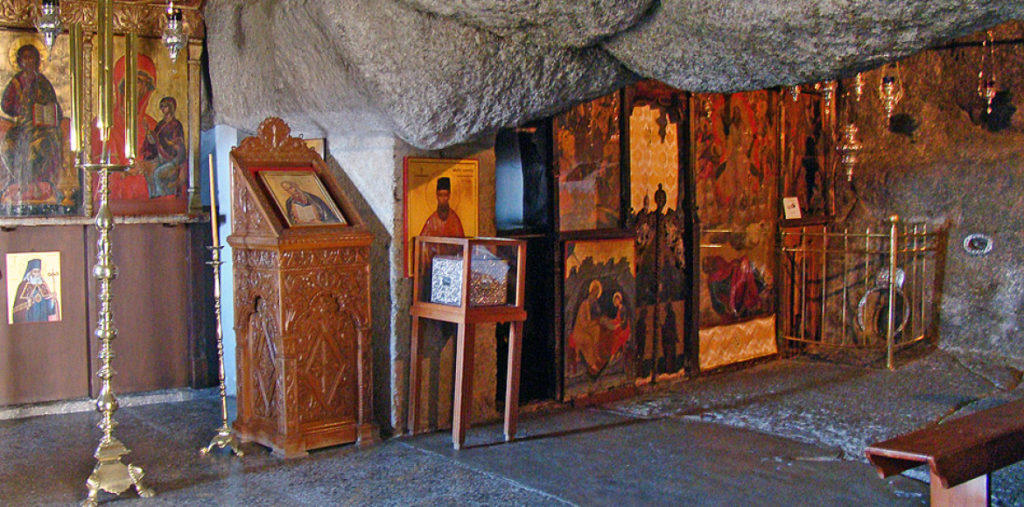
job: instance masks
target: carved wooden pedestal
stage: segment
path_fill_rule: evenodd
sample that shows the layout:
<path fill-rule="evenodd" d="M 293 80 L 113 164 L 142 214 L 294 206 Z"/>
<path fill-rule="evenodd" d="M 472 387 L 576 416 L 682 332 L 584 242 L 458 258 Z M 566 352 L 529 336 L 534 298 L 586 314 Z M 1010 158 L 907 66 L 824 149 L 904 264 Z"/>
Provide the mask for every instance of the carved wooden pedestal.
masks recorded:
<path fill-rule="evenodd" d="M 258 442 L 286 457 L 305 455 L 305 450 L 351 442 L 367 443 L 379 440 L 378 428 L 372 422 L 372 394 L 368 255 L 372 238 L 324 166 L 323 161 L 298 138 L 288 137 L 288 128 L 280 119 L 270 118 L 261 125 L 258 137 L 245 139 L 232 153 L 232 235 L 227 239 L 233 248 L 234 297 L 238 369 L 238 414 L 234 427 L 240 439 Z M 264 169 L 300 181 L 311 170 L 327 188 L 323 201 L 330 199 L 339 205 L 343 223 L 298 224 L 274 192 L 269 179 L 256 177 Z"/>

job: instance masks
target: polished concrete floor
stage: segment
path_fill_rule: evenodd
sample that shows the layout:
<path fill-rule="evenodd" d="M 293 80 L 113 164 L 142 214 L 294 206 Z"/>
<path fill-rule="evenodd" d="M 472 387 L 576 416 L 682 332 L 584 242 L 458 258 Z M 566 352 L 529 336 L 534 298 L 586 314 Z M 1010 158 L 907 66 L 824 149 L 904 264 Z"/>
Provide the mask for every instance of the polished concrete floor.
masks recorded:
<path fill-rule="evenodd" d="M 201 458 L 196 449 L 208 442 L 219 419 L 218 403 L 212 397 L 120 409 L 116 434 L 133 450 L 128 461 L 145 469 L 145 483 L 158 494 L 143 502 L 157 504 L 280 505 L 576 504 L 585 505 L 917 505 L 927 503 L 927 485 L 920 470 L 890 479 L 879 479 L 861 456 L 865 443 L 1024 395 L 1017 371 L 935 352 L 903 366 L 898 372 L 801 360 L 776 361 L 740 371 L 683 382 L 650 395 L 605 406 L 525 415 L 516 442 L 503 443 L 498 425 L 472 428 L 465 449 L 452 451 L 447 432 L 396 438 L 363 450 L 350 445 L 315 451 L 305 458 L 280 461 L 258 445 L 245 445 L 246 457 L 238 458 L 221 453 Z M 94 464 L 91 454 L 99 433 L 95 412 L 0 420 L 0 505 L 75 504 L 85 497 L 84 481 Z M 1014 465 L 994 474 L 994 505 L 1024 505 L 1024 465 Z M 126 493 L 123 500 L 104 494 L 100 500 L 138 502 L 134 493 Z"/>

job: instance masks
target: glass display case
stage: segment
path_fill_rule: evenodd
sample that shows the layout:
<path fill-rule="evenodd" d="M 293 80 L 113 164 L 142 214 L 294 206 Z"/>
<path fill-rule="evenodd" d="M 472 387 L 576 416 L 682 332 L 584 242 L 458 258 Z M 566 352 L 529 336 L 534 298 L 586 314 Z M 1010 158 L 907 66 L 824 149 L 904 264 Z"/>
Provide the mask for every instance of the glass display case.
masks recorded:
<path fill-rule="evenodd" d="M 415 304 L 441 305 L 451 307 L 463 307 L 463 295 L 468 294 L 465 307 L 520 307 L 518 282 L 522 277 L 523 270 L 519 265 L 519 260 L 526 247 L 521 241 L 497 238 L 455 238 L 422 236 L 415 239 Z"/>

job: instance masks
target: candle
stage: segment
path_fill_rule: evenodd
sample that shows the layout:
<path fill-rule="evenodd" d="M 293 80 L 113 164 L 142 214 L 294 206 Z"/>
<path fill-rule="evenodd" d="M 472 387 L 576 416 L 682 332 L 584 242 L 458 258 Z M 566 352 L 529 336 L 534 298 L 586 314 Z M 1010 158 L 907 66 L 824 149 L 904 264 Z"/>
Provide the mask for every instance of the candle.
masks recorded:
<path fill-rule="evenodd" d="M 100 0 L 97 5 L 97 26 L 99 34 L 99 77 L 98 81 L 99 101 L 98 127 L 100 132 L 100 139 L 105 145 L 109 138 L 109 134 L 113 121 L 114 88 L 117 84 L 113 82 L 113 15 L 112 0 Z"/>
<path fill-rule="evenodd" d="M 209 155 L 210 196 L 211 210 L 211 223 L 214 249 L 219 248 L 219 233 L 218 228 L 219 214 L 218 216 L 216 201 L 217 203 L 216 187 L 215 183 L 216 179 L 213 153 Z"/>
<path fill-rule="evenodd" d="M 138 79 L 137 34 L 131 33 L 126 36 L 125 51 L 125 92 L 124 104 L 125 126 L 125 138 L 124 155 L 129 160 L 134 160 L 136 156 L 136 148 L 138 141 L 137 119 L 138 99 Z"/>
<path fill-rule="evenodd" d="M 71 77 L 70 81 L 71 89 L 71 104 L 69 141 L 70 139 L 70 151 L 76 154 L 81 151 L 84 145 L 84 138 L 82 130 L 83 98 L 82 82 L 84 74 L 82 51 L 82 28 L 80 24 L 74 23 L 69 27 Z"/>

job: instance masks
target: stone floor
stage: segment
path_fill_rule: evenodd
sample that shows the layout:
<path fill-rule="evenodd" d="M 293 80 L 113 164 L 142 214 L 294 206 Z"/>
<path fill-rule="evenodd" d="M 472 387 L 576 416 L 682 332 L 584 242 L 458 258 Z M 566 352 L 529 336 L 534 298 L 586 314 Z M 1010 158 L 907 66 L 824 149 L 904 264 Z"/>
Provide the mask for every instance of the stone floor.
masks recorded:
<path fill-rule="evenodd" d="M 596 408 L 567 410 L 524 416 L 516 442 L 502 443 L 499 425 L 471 429 L 465 450 L 452 451 L 448 433 L 396 438 L 367 449 L 345 446 L 315 451 L 306 458 L 280 461 L 258 445 L 247 445 L 244 459 L 221 454 L 200 458 L 196 449 L 208 442 L 219 420 L 218 403 L 212 398 L 125 408 L 118 412 L 118 435 L 133 451 L 128 460 L 144 468 L 146 484 L 158 492 L 147 504 L 289 505 L 364 504 L 533 504 L 632 505 L 648 504 L 831 505 L 917 505 L 927 503 L 927 486 L 920 471 L 882 481 L 862 458 L 864 444 L 965 412 L 1024 396 L 1016 370 L 998 368 L 936 351 L 904 365 L 896 372 L 802 360 L 780 360 L 739 371 L 691 380 L 643 397 Z M 94 464 L 91 454 L 98 436 L 97 414 L 87 412 L 0 421 L 0 505 L 73 504 L 85 497 L 84 481 Z M 1024 465 L 1014 465 L 993 476 L 994 505 L 1024 505 Z M 124 500 L 138 502 L 132 492 Z"/>

